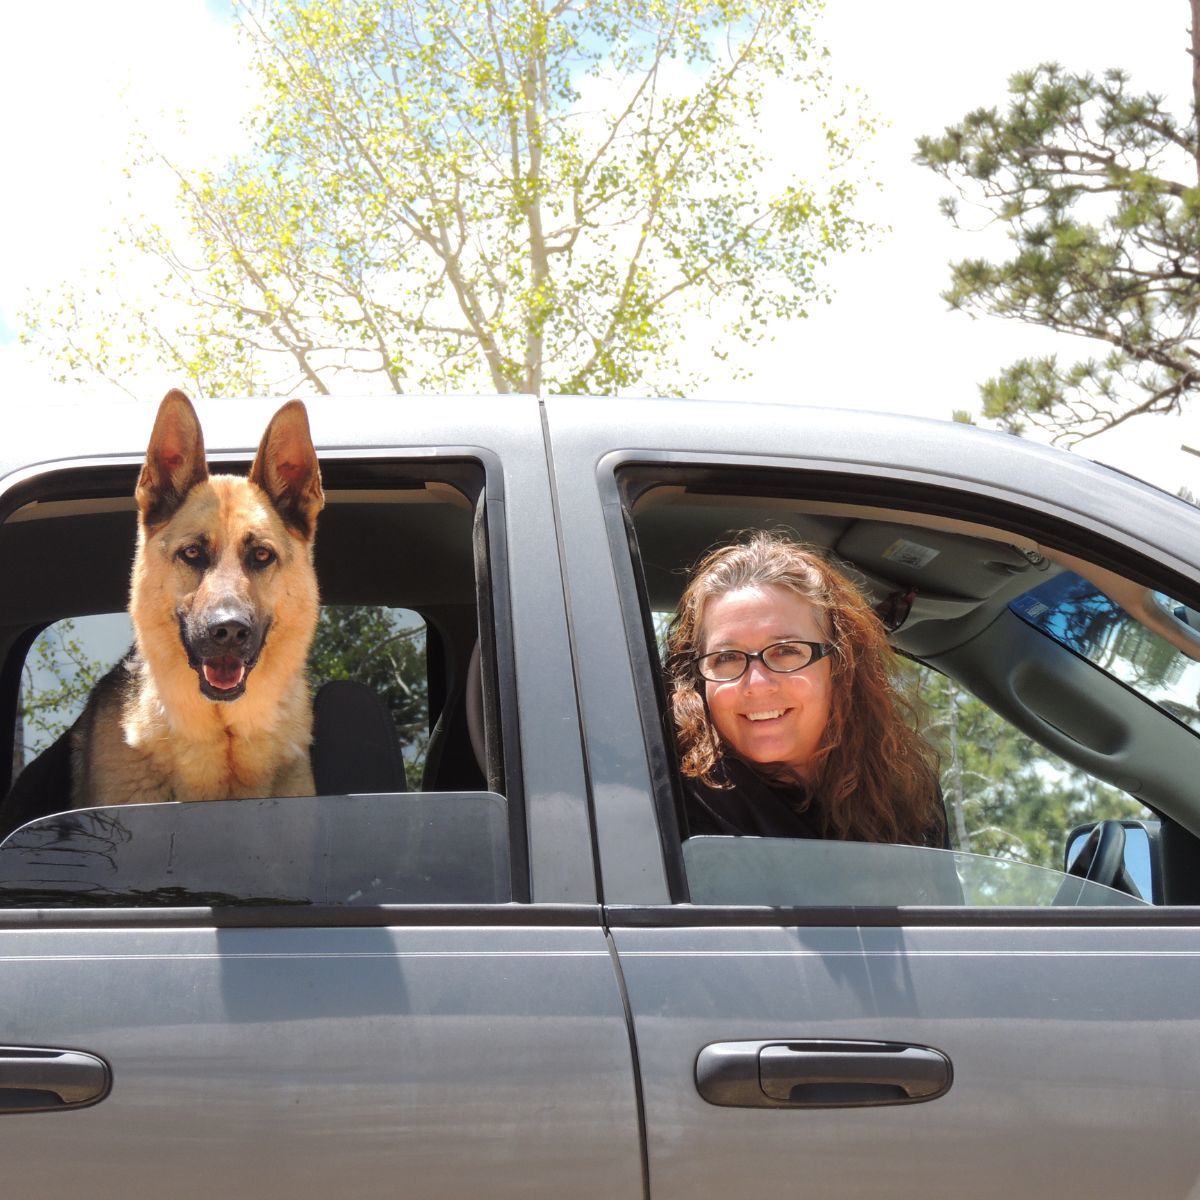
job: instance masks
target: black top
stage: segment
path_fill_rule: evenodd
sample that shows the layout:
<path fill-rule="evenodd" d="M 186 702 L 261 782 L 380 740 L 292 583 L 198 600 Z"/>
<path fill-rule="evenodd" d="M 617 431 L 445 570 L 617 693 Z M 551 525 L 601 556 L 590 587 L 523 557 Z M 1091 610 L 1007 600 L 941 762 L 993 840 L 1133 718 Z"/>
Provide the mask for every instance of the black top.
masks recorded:
<path fill-rule="evenodd" d="M 714 774 L 729 787 L 714 787 L 694 778 L 684 778 L 685 804 L 689 835 L 734 835 L 776 837 L 819 838 L 825 836 L 821 821 L 802 786 L 773 784 L 741 761 L 727 758 L 719 763 Z"/>
<path fill-rule="evenodd" d="M 827 836 L 819 803 L 815 803 L 802 785 L 775 784 L 738 759 L 726 758 L 718 766 L 714 774 L 729 787 L 715 787 L 687 777 L 683 779 L 688 836 L 722 835 L 820 839 Z M 943 818 L 939 825 L 930 828 L 921 842 L 925 845 L 949 849 L 947 824 Z"/>

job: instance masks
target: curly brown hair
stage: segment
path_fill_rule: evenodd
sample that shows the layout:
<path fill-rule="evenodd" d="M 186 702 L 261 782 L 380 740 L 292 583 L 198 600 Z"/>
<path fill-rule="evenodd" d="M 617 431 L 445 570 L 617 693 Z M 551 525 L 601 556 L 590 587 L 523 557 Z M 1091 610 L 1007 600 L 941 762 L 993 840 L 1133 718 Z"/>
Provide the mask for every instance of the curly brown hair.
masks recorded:
<path fill-rule="evenodd" d="M 826 836 L 851 840 L 920 844 L 939 837 L 946 821 L 938 787 L 937 754 L 914 729 L 915 706 L 898 687 L 895 659 L 882 623 L 851 581 L 814 551 L 779 533 L 757 531 L 710 553 L 694 568 L 668 632 L 666 667 L 683 774 L 710 786 L 724 787 L 720 765 L 727 752 L 709 714 L 702 681 L 693 662 L 700 648 L 705 605 L 710 599 L 738 589 L 768 585 L 785 586 L 813 605 L 822 616 L 832 646 L 831 711 L 807 787 Z"/>

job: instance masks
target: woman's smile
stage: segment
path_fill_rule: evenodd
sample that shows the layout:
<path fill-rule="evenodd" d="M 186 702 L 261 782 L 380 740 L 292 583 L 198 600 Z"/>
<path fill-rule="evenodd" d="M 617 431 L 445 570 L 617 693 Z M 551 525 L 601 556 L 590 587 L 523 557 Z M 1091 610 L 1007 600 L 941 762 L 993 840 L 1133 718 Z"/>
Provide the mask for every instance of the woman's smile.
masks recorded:
<path fill-rule="evenodd" d="M 754 722 L 768 721 L 777 719 L 781 717 L 790 710 L 786 709 L 776 709 L 766 712 L 759 712 L 747 713 L 741 714 L 747 719 Z"/>

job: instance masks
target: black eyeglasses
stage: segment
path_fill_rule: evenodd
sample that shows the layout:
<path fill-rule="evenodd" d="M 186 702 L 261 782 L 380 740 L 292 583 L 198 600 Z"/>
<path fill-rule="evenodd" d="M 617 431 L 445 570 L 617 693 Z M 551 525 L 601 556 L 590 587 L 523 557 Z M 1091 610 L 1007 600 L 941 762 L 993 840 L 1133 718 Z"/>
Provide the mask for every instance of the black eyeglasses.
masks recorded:
<path fill-rule="evenodd" d="M 758 660 L 771 672 L 784 674 L 793 673 L 804 669 L 828 655 L 833 647 L 829 643 L 789 640 L 771 644 L 757 652 L 727 649 L 696 657 L 692 660 L 701 677 L 711 682 L 731 682 L 740 678 L 748 669 L 751 661 Z"/>

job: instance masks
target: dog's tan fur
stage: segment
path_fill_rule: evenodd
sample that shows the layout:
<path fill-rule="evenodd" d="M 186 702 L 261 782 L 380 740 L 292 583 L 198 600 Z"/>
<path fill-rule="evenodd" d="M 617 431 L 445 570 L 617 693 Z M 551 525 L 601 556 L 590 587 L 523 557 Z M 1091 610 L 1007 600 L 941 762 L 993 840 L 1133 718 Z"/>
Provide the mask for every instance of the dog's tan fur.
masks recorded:
<path fill-rule="evenodd" d="M 71 734 L 73 807 L 179 800 L 185 801 L 312 794 L 314 787 L 309 756 L 313 716 L 304 665 L 320 611 L 312 551 L 316 517 L 325 501 L 304 407 L 296 400 L 282 407 L 269 424 L 248 478 L 208 475 L 201 432 L 191 405 L 181 392 L 170 392 L 160 408 L 137 489 L 139 529 L 129 608 L 137 638 L 133 653 L 100 683 Z M 183 630 L 228 604 L 264 623 L 265 639 L 237 699 L 211 699 L 201 691 L 201 667 L 191 657 Z M 199 544 L 205 549 L 203 570 L 180 556 Z M 268 567 L 254 568 L 255 554 L 275 555 Z"/>

